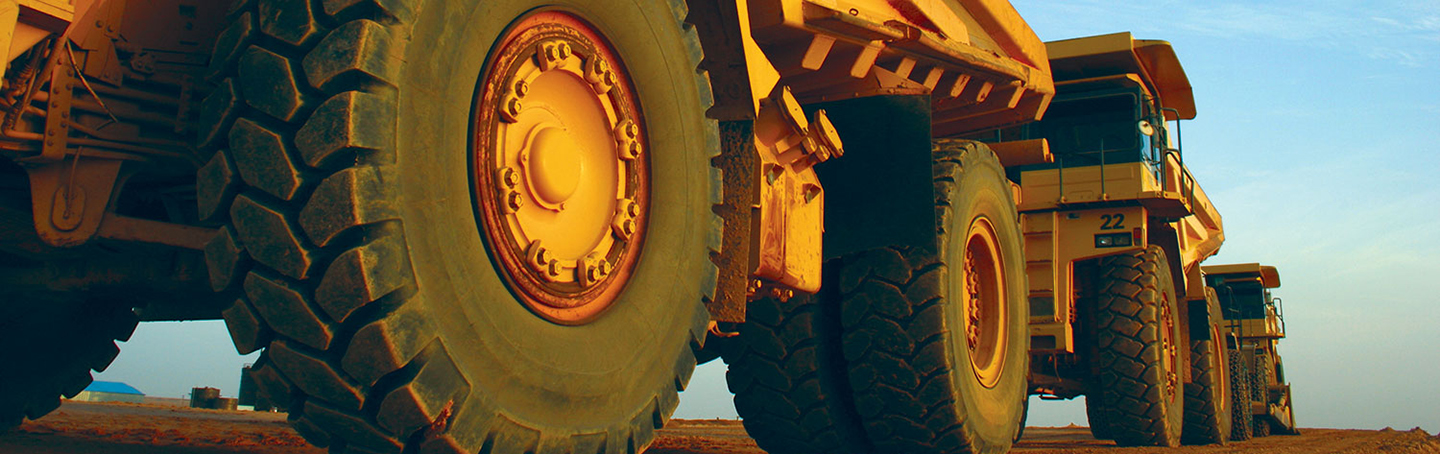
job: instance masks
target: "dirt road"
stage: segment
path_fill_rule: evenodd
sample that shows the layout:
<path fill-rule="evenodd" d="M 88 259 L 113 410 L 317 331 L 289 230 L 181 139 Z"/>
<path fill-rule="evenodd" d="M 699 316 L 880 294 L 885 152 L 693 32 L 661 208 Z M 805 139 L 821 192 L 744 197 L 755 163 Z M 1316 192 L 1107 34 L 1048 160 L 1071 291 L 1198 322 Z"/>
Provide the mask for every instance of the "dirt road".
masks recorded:
<path fill-rule="evenodd" d="M 327 451 L 309 446 L 285 424 L 285 414 L 205 410 L 147 405 L 67 402 L 60 409 L 39 421 L 31 421 L 0 437 L 0 454 L 322 454 Z M 1298 454 L 1340 453 L 1440 454 L 1440 437 L 1433 437 L 1423 431 L 1304 429 L 1302 436 L 1274 436 L 1229 445 L 1174 448 L 1117 448 L 1111 442 L 1092 439 L 1084 427 L 1030 428 L 1013 452 L 1031 454 L 1088 453 L 1119 454 L 1154 453 L 1158 454 L 1231 453 Z M 713 420 L 673 420 L 647 454 L 763 454 L 736 421 Z"/>

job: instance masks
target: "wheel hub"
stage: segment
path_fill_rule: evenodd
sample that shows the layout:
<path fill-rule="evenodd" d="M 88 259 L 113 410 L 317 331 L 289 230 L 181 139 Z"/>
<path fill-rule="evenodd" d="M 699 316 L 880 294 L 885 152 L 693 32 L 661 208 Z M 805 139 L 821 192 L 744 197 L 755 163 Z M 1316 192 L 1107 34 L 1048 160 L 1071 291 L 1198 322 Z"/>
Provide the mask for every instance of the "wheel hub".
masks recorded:
<path fill-rule="evenodd" d="M 502 36 L 480 79 L 474 110 L 474 139 L 471 166 L 476 212 L 486 244 L 500 274 L 528 309 L 551 322 L 570 325 L 588 323 L 613 304 L 635 265 L 644 231 L 649 197 L 648 156 L 642 153 L 647 140 L 637 99 L 615 51 L 597 30 L 576 16 L 561 11 L 543 10 L 521 18 Z"/>
<path fill-rule="evenodd" d="M 984 218 L 977 218 L 970 226 L 966 241 L 964 258 L 965 290 L 962 294 L 965 322 L 965 337 L 972 369 L 981 385 L 991 389 L 1000 381 L 1008 348 L 1008 329 L 1004 277 L 998 246 L 999 242 L 993 226 Z"/>
<path fill-rule="evenodd" d="M 527 186 L 539 204 L 549 210 L 558 211 L 563 207 L 563 203 L 571 197 L 579 187 L 583 171 L 582 160 L 586 152 L 571 134 L 563 128 L 549 125 L 540 125 L 525 148 L 521 150 L 520 164 L 525 168 Z"/>
<path fill-rule="evenodd" d="M 1165 391 L 1170 399 L 1176 398 L 1179 378 L 1176 368 L 1179 363 L 1177 345 L 1174 335 L 1174 320 L 1171 306 L 1169 300 L 1169 296 L 1162 293 L 1162 298 L 1160 302 L 1160 314 L 1162 331 L 1161 335 L 1162 351 L 1165 375 Z"/>

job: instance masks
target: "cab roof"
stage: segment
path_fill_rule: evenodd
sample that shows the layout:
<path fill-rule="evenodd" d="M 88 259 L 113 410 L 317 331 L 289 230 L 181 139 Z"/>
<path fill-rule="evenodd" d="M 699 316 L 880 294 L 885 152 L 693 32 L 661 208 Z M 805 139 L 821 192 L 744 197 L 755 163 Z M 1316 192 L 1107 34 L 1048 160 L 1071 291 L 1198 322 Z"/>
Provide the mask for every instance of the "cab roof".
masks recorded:
<path fill-rule="evenodd" d="M 1257 263 L 1247 263 L 1243 264 L 1235 264 L 1203 266 L 1202 270 L 1206 275 L 1219 276 L 1227 280 L 1239 278 L 1258 278 L 1265 288 L 1278 288 L 1281 284 L 1278 270 L 1273 266 L 1264 266 Z"/>
<path fill-rule="evenodd" d="M 1192 89 L 1184 70 L 1170 44 L 1166 41 L 1133 39 L 1129 31 L 1111 34 L 1047 42 L 1046 46 L 1056 84 L 1067 81 L 1128 74 L 1138 74 L 1145 80 L 1147 87 L 1159 96 L 1162 107 L 1176 109 L 1179 113 L 1178 119 L 1193 119 L 1196 115 Z M 1177 120 L 1174 112 L 1164 112 L 1167 120 Z"/>

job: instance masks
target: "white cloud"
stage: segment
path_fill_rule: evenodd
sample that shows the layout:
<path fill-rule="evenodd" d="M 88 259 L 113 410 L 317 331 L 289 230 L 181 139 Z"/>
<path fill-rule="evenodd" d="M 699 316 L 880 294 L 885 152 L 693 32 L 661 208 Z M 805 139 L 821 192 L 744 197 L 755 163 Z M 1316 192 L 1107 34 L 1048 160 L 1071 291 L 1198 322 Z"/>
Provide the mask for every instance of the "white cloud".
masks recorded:
<path fill-rule="evenodd" d="M 1409 67 L 1440 67 L 1440 50 L 1430 43 L 1440 41 L 1440 8 L 1432 4 L 1417 5 L 1392 2 L 1346 2 L 1319 7 L 1312 2 L 1275 2 L 1257 3 L 1237 1 L 1193 2 L 1165 1 L 1136 4 L 1101 0 L 1068 2 L 1064 5 L 1028 0 L 1016 0 L 1015 6 L 1047 40 L 1122 30 L 1173 37 L 1177 31 L 1234 41 L 1263 41 L 1284 42 L 1343 52 Z M 1097 25 L 1110 28 L 1106 30 L 1094 30 Z"/>

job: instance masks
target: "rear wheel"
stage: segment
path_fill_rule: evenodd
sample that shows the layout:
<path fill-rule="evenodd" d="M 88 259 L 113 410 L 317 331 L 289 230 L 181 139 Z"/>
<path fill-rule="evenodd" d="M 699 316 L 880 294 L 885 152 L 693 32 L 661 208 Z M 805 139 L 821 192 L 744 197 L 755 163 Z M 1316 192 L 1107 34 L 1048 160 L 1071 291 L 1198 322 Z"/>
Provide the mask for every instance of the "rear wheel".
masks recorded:
<path fill-rule="evenodd" d="M 1253 417 L 1250 396 L 1250 379 L 1248 370 L 1245 366 L 1244 355 L 1237 349 L 1227 349 L 1229 377 L 1230 388 L 1228 394 L 1230 398 L 1231 430 L 1230 439 L 1236 441 L 1242 441 L 1252 438 L 1252 425 Z"/>
<path fill-rule="evenodd" d="M 845 453 L 871 453 L 873 449 L 860 424 L 851 395 L 840 340 L 840 315 L 832 286 L 823 286 L 818 295 L 798 295 L 786 303 L 770 298 L 754 301 L 747 306 L 746 322 L 740 326 L 739 336 L 725 343 L 724 357 L 728 365 L 727 382 L 735 397 L 735 406 L 748 433 L 761 448 L 772 454 Z"/>
<path fill-rule="evenodd" d="M 1192 383 L 1184 384 L 1185 400 L 1185 410 L 1182 440 L 1185 444 L 1224 444 L 1228 441 L 1231 428 L 1228 389 L 1228 367 L 1224 341 L 1216 323 L 1220 316 L 1217 304 L 1209 304 L 1211 325 L 1208 337 L 1191 339 L 1191 371 Z M 1214 296 L 1213 291 L 1207 292 L 1210 302 L 1214 303 Z"/>
<path fill-rule="evenodd" d="M 1271 382 L 1271 360 L 1267 354 L 1255 354 L 1254 367 L 1250 373 L 1250 384 L 1251 400 L 1264 404 L 1268 411 L 1269 405 L 1271 401 L 1269 397 L 1269 390 Z M 1252 433 L 1254 437 L 1265 437 L 1271 435 L 1271 423 L 1268 415 L 1254 417 L 1252 424 Z"/>
<path fill-rule="evenodd" d="M 718 175 L 708 162 L 718 148 L 715 124 L 703 116 L 711 101 L 695 35 L 683 22 L 685 3 L 648 0 L 600 5 L 593 2 L 483 1 L 417 2 L 297 2 L 256 0 L 244 4 L 218 42 L 213 64 L 220 87 L 206 102 L 202 143 L 219 151 L 198 177 L 200 211 L 226 226 L 207 254 L 215 285 L 238 296 L 225 317 L 240 352 L 267 349 L 255 375 L 259 388 L 290 403 L 291 422 L 311 442 L 339 452 L 636 452 L 648 445 L 678 403 L 677 391 L 688 381 L 709 318 L 702 301 L 713 291 L 716 270 L 708 255 L 719 246 L 719 223 L 711 211 Z"/>
<path fill-rule="evenodd" d="M 1028 308 L 1019 223 L 1003 171 L 992 151 L 976 141 L 942 140 L 935 142 L 933 169 L 938 252 L 908 248 L 882 248 L 845 257 L 839 280 L 845 354 L 856 407 L 867 432 L 879 452 L 1004 452 L 1014 443 L 1028 390 Z"/>
<path fill-rule="evenodd" d="M 1108 424 L 1106 420 L 1102 417 L 1100 401 L 1099 397 L 1085 396 L 1085 402 L 1087 419 L 1092 437 L 1101 440 L 1107 440 L 1112 438 L 1106 431 Z"/>
<path fill-rule="evenodd" d="M 1099 392 L 1086 398 L 1094 398 L 1103 432 L 1123 446 L 1153 445 L 1176 446 L 1180 443 L 1183 414 L 1182 385 L 1178 368 L 1189 364 L 1181 364 L 1180 327 L 1175 315 L 1179 313 L 1170 266 L 1163 249 L 1152 245 L 1141 251 L 1103 258 L 1100 262 L 1096 316 L 1099 378 Z"/>

